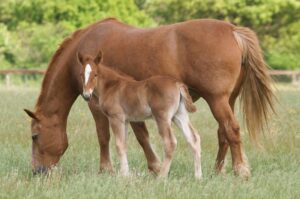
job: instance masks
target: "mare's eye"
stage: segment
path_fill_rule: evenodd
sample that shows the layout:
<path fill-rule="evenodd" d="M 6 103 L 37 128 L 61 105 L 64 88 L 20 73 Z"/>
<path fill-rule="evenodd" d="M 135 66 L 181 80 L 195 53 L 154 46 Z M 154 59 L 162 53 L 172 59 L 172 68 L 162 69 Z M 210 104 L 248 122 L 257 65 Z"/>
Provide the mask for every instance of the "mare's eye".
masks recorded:
<path fill-rule="evenodd" d="M 95 74 L 95 77 L 99 76 L 97 75 L 99 74 Z"/>
<path fill-rule="evenodd" d="M 32 139 L 33 141 L 37 140 L 38 136 L 38 134 L 34 134 L 33 136 L 32 134 Z"/>

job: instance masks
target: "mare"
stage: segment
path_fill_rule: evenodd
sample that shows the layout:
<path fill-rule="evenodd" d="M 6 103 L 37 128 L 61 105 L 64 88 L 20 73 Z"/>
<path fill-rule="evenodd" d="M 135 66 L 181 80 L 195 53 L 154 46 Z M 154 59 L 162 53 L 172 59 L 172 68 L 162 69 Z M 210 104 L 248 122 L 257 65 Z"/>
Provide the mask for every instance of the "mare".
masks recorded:
<path fill-rule="evenodd" d="M 98 22 L 74 33 L 72 37 L 65 40 L 55 54 L 50 63 L 43 82 L 41 93 L 37 102 L 35 112 L 26 111 L 33 118 L 32 125 L 33 151 L 32 157 L 34 170 L 40 170 L 57 163 L 67 147 L 66 124 L 68 113 L 73 103 L 82 90 L 82 82 L 80 78 L 80 65 L 77 60 L 76 52 L 80 49 L 81 53 L 95 57 L 101 48 L 103 55 L 103 63 L 133 77 L 137 80 L 142 80 L 155 75 L 171 76 L 186 84 L 194 101 L 202 97 L 208 104 L 219 126 L 218 131 L 219 148 L 215 166 L 217 174 L 224 169 L 224 162 L 229 146 L 231 151 L 234 174 L 246 177 L 250 176 L 250 171 L 241 141 L 239 125 L 234 114 L 234 107 L 237 97 L 241 94 L 242 110 L 249 134 L 255 141 L 257 133 L 265 128 L 269 114 L 273 108 L 274 95 L 271 86 L 271 80 L 268 73 L 268 68 L 264 61 L 256 34 L 248 28 L 235 26 L 229 23 L 217 20 L 207 19 L 192 20 L 153 28 L 140 29 L 123 23 L 112 17 Z M 95 119 L 100 148 L 100 169 L 112 169 L 109 152 L 109 142 L 110 138 L 108 118 L 95 106 L 97 100 L 94 96 L 88 104 Z M 157 157 L 150 147 L 148 133 L 144 123 L 131 123 L 136 136 L 144 150 L 148 163 L 149 170 L 159 173 L 159 162 Z"/>
<path fill-rule="evenodd" d="M 165 157 L 160 171 L 158 177 L 167 177 L 170 167 L 174 151 L 176 147 L 177 141 L 171 129 L 172 120 L 182 132 L 192 150 L 194 157 L 195 177 L 200 180 L 202 176 L 200 152 L 201 154 L 200 137 L 191 124 L 189 119 L 188 112 L 195 112 L 196 110 L 191 97 L 186 86 L 172 78 L 164 76 L 153 76 L 144 80 L 137 81 L 120 74 L 105 65 L 101 64 L 102 55 L 101 50 L 95 58 L 91 56 L 78 54 L 78 59 L 81 64 L 81 78 L 84 83 L 83 88 L 83 92 L 86 99 L 90 98 L 94 94 L 98 97 L 99 107 L 108 119 L 116 140 L 116 145 L 120 161 L 121 168 L 120 171 L 121 175 L 129 175 L 129 170 L 127 156 L 127 145 L 126 141 L 127 135 L 127 122 L 143 121 L 151 117 L 155 120 L 164 144 Z"/>

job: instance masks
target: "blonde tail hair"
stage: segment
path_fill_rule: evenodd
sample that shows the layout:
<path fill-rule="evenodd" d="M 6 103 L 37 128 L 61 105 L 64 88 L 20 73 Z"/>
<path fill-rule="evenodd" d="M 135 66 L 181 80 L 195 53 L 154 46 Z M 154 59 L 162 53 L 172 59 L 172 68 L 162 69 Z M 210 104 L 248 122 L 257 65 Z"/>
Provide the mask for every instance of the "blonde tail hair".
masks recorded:
<path fill-rule="evenodd" d="M 243 27 L 235 27 L 233 31 L 234 36 L 242 53 L 242 67 L 244 67 L 245 74 L 244 75 L 244 81 L 241 90 L 241 97 L 242 107 L 244 118 L 250 137 L 253 141 L 257 141 L 257 131 L 263 131 L 267 125 L 268 117 L 271 111 L 275 112 L 274 109 L 274 94 L 271 88 L 272 79 L 268 73 L 268 67 L 263 58 L 262 52 L 256 34 L 251 30 L 247 28 Z"/>

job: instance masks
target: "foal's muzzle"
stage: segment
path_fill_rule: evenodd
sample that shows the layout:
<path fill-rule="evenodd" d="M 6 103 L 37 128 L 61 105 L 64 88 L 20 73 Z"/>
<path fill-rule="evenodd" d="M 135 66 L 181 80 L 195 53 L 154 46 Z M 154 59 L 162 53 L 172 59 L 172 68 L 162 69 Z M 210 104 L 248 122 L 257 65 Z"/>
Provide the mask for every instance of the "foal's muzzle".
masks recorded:
<path fill-rule="evenodd" d="M 85 91 L 84 90 L 82 97 L 83 95 L 83 98 L 87 101 L 89 101 L 91 99 L 92 95 L 92 93 Z"/>
<path fill-rule="evenodd" d="M 47 174 L 48 169 L 46 169 L 48 168 L 44 166 L 41 166 L 37 167 L 37 168 L 33 170 L 33 175 L 46 174 Z"/>

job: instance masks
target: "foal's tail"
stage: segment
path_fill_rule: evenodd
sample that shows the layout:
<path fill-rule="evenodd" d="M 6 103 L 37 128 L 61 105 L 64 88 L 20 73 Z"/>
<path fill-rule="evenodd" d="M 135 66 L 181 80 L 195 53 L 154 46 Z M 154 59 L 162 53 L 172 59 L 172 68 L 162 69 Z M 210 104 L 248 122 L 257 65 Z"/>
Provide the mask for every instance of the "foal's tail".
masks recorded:
<path fill-rule="evenodd" d="M 242 52 L 242 67 L 244 67 L 245 74 L 244 75 L 244 82 L 241 89 L 241 100 L 243 105 L 242 109 L 244 113 L 244 118 L 250 136 L 255 142 L 258 129 L 259 130 L 264 131 L 265 126 L 267 126 L 267 122 L 268 116 L 270 112 L 274 112 L 274 95 L 271 86 L 272 81 L 268 73 L 268 67 L 263 58 L 261 49 L 256 34 L 251 30 L 247 28 L 243 27 L 235 27 L 233 33 L 238 45 Z"/>
<path fill-rule="evenodd" d="M 180 90 L 180 101 L 183 101 L 186 109 L 187 109 L 187 111 L 191 113 L 196 111 L 197 110 L 195 105 L 193 103 L 191 96 L 189 94 L 187 86 L 185 84 L 178 82 L 177 83 L 177 84 Z"/>

